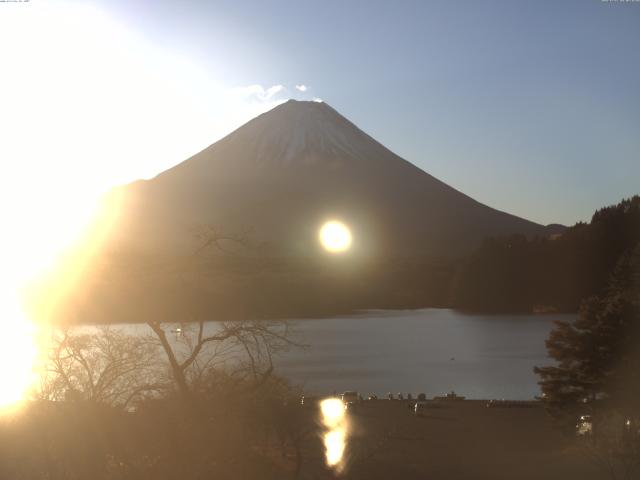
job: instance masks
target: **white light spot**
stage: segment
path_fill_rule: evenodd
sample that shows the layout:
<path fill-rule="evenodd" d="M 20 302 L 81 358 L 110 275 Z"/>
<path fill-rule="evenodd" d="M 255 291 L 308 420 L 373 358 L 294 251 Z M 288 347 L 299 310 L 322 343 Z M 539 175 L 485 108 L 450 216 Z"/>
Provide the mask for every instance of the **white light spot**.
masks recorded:
<path fill-rule="evenodd" d="M 350 248 L 352 241 L 352 236 L 349 228 L 343 223 L 335 220 L 333 221 L 328 221 L 321 227 L 319 235 L 320 242 L 325 249 L 332 253 L 341 253 L 346 251 Z"/>

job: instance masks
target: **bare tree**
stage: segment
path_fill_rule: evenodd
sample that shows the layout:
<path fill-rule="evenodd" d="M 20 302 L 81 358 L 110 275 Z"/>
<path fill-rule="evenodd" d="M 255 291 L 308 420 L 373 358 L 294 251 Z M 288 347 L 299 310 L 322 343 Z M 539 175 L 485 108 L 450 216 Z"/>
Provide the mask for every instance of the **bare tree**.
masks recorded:
<path fill-rule="evenodd" d="M 207 370 L 219 366 L 222 362 L 226 368 L 231 370 L 232 375 L 243 381 L 250 377 L 255 386 L 263 383 L 273 372 L 273 355 L 285 351 L 292 346 L 301 346 L 291 339 L 289 324 L 285 321 L 251 320 L 207 324 L 205 320 L 200 319 L 173 329 L 177 340 L 171 341 L 167 330 L 172 323 L 148 320 L 147 325 L 151 328 L 167 358 L 172 377 L 178 390 L 183 397 L 190 397 L 192 390 Z M 205 284 L 210 273 L 203 267 L 205 253 L 212 248 L 220 253 L 233 254 L 240 248 L 255 250 L 258 246 L 250 241 L 248 232 L 237 235 L 228 235 L 213 227 L 207 226 L 196 228 L 196 236 L 202 244 L 183 265 L 175 267 L 173 271 L 181 277 L 182 284 L 196 288 L 198 284 Z M 189 310 L 190 305 L 185 305 L 185 310 Z"/>
<path fill-rule="evenodd" d="M 276 321 L 241 321 L 210 324 L 213 331 L 206 332 L 206 323 L 202 320 L 190 325 L 181 325 L 180 330 L 175 329 L 176 340 L 172 342 L 167 331 L 167 325 L 159 322 L 148 322 L 159 342 L 168 360 L 173 379 L 178 390 L 182 396 L 189 397 L 192 391 L 207 370 L 223 365 L 230 370 L 231 375 L 242 381 L 250 378 L 256 386 L 264 382 L 274 372 L 273 355 L 285 351 L 293 345 L 298 345 L 289 337 L 289 323 Z"/>
<path fill-rule="evenodd" d="M 142 396 L 165 389 L 167 384 L 166 377 L 158 366 L 158 348 L 143 337 L 126 334 L 116 328 L 102 327 L 95 333 L 71 332 L 67 330 L 54 334 L 45 371 L 41 377 L 40 398 L 50 400 L 84 400 L 114 406 L 128 407 L 133 401 Z"/>

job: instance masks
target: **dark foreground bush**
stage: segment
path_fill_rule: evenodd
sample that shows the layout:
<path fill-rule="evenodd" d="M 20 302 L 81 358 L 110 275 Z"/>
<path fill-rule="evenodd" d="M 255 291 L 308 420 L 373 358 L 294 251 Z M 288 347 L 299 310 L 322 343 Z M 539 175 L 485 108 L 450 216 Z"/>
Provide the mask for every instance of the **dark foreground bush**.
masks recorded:
<path fill-rule="evenodd" d="M 295 478 L 300 468 L 301 457 L 300 444 L 314 429 L 313 415 L 305 414 L 293 391 L 280 379 L 274 377 L 258 386 L 245 382 L 217 381 L 208 383 L 210 388 L 195 392 L 189 399 L 170 394 L 160 398 L 146 399 L 130 411 L 89 401 L 37 401 L 30 403 L 13 416 L 4 418 L 0 425 L 0 479 L 53 480 L 118 479 L 270 479 Z"/>

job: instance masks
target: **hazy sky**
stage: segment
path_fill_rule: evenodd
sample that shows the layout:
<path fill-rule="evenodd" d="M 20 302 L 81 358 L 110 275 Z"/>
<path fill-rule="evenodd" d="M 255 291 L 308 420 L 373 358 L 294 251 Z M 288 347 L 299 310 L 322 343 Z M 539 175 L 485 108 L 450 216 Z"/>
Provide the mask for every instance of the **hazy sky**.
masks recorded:
<path fill-rule="evenodd" d="M 273 2 L 253 1 L 107 0 L 91 2 L 95 9 L 80 20 L 89 30 L 68 39 L 69 49 L 57 47 L 47 55 L 60 55 L 79 72 L 70 79 L 59 73 L 61 86 L 88 75 L 82 82 L 105 82 L 89 90 L 70 121 L 86 132 L 87 146 L 74 154 L 92 171 L 91 154 L 103 164 L 119 165 L 113 179 L 152 174 L 186 158 L 247 119 L 287 98 L 321 98 L 387 147 L 452 186 L 489 205 L 541 223 L 587 221 L 594 209 L 640 192 L 640 2 L 562 1 L 359 1 Z M 67 2 L 59 20 L 43 20 L 53 31 L 37 45 L 38 51 L 55 42 L 57 34 L 74 30 L 60 25 L 75 18 L 70 13 L 88 2 Z M 30 5 L 0 6 L 0 22 L 5 11 L 38 7 L 35 0 Z M 77 53 L 88 37 L 101 46 Z M 87 118 L 105 122 L 95 129 Z M 93 132 L 109 132 L 108 141 Z M 93 23 L 106 26 L 102 35 Z M 296 89 L 296 84 L 307 86 L 305 93 Z M 74 87 L 66 93 L 75 98 Z M 145 168 L 128 168 L 135 163 Z"/>

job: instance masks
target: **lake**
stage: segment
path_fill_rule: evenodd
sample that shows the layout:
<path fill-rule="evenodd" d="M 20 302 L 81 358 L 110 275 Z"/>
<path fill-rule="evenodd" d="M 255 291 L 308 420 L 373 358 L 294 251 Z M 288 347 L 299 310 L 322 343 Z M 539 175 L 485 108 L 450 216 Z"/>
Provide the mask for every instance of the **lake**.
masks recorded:
<path fill-rule="evenodd" d="M 276 371 L 304 388 L 305 393 L 323 395 L 355 389 L 364 396 L 374 393 L 383 397 L 387 392 L 422 393 L 432 396 L 452 391 L 473 399 L 503 398 L 524 400 L 533 398 L 540 393 L 533 367 L 553 364 L 546 352 L 545 341 L 555 320 L 570 320 L 576 318 L 574 314 L 469 314 L 448 309 L 367 311 L 357 314 L 330 318 L 297 320 L 291 321 L 294 341 L 307 345 L 302 349 L 294 349 L 275 359 Z M 124 328 L 131 333 L 146 334 L 152 331 L 145 325 L 129 325 Z M 206 332 L 216 331 L 216 322 L 208 322 Z"/>
<path fill-rule="evenodd" d="M 365 396 L 371 393 L 384 396 L 388 392 L 423 392 L 430 396 L 453 390 L 470 398 L 482 398 L 531 399 L 540 393 L 532 367 L 553 364 L 546 353 L 545 342 L 555 320 L 572 320 L 576 315 L 545 314 L 500 315 L 466 314 L 446 309 L 425 309 L 410 311 L 368 311 L 355 315 L 332 318 L 295 321 L 295 339 L 308 344 L 308 349 L 289 352 L 277 362 L 277 371 L 293 381 L 304 386 L 305 392 L 323 394 L 355 389 Z"/>

